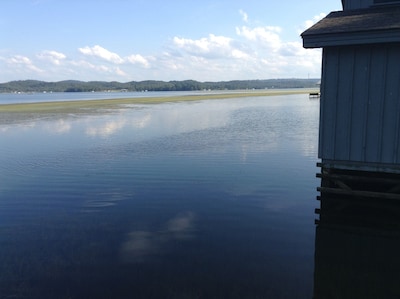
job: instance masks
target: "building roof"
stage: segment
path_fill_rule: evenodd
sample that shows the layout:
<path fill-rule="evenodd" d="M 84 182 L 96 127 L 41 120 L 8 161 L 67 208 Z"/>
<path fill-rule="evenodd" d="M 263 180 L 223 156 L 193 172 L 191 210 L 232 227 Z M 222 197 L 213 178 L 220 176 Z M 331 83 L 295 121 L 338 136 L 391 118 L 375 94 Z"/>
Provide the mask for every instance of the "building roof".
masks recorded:
<path fill-rule="evenodd" d="M 302 34 L 304 48 L 315 48 L 328 46 L 349 45 L 394 42 L 400 42 L 400 6 L 389 5 L 363 9 L 332 12 L 325 18 L 304 32 Z"/>

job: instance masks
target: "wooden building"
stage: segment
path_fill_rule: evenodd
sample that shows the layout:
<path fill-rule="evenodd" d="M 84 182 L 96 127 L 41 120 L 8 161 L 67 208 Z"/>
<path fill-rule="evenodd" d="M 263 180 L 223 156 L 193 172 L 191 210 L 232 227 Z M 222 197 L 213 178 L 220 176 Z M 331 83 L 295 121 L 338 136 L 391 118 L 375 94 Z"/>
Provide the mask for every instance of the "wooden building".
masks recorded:
<path fill-rule="evenodd" d="M 343 11 L 333 12 L 302 34 L 304 48 L 323 48 L 321 90 L 319 144 L 319 154 L 322 180 L 320 191 L 333 193 L 380 197 L 382 192 L 388 197 L 400 199 L 400 48 L 400 1 L 380 0 L 342 0 Z"/>
<path fill-rule="evenodd" d="M 315 211 L 319 216 L 317 223 L 314 287 L 314 298 L 400 298 L 400 291 L 396 269 L 400 264 L 398 252 L 400 245 L 400 83 L 400 0 L 342 0 L 343 11 L 333 12 L 302 34 L 304 48 L 323 48 L 320 105 L 319 151 L 321 172 L 317 176 L 321 178 L 320 199 L 321 207 Z"/>

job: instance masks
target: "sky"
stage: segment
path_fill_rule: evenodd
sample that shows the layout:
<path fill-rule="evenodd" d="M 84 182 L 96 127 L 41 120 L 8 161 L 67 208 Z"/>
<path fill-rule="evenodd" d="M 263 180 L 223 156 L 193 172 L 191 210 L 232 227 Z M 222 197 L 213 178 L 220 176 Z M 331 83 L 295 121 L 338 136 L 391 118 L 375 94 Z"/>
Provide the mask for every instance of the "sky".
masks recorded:
<path fill-rule="evenodd" d="M 1 0 L 0 21 L 0 82 L 30 79 L 48 81 L 74 80 L 91 81 L 117 81 L 122 82 L 152 80 L 170 81 L 175 80 L 219 81 L 285 78 L 319 78 L 321 71 L 321 49 L 303 49 L 300 33 L 331 12 L 342 9 L 340 0 L 283 0 L 279 1 L 255 0 L 94 0 Z"/>

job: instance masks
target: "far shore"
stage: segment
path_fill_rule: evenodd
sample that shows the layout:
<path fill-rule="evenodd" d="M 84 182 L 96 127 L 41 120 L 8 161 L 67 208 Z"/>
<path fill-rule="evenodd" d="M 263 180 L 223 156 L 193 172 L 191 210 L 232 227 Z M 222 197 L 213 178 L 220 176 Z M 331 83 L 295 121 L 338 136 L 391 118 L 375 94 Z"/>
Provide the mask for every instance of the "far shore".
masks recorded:
<path fill-rule="evenodd" d="M 278 89 L 256 90 L 234 91 L 230 91 L 214 93 L 194 95 L 155 97 L 120 98 L 114 99 L 85 100 L 71 101 L 38 102 L 34 103 L 0 104 L 0 113 L 5 112 L 11 113 L 15 112 L 22 113 L 33 113 L 37 112 L 42 113 L 48 112 L 55 113 L 66 113 L 77 112 L 82 109 L 108 109 L 119 108 L 124 105 L 145 104 L 155 104 L 169 102 L 192 101 L 219 99 L 254 97 L 270 96 L 314 93 L 320 91 L 316 88 L 309 88 L 305 89 Z"/>

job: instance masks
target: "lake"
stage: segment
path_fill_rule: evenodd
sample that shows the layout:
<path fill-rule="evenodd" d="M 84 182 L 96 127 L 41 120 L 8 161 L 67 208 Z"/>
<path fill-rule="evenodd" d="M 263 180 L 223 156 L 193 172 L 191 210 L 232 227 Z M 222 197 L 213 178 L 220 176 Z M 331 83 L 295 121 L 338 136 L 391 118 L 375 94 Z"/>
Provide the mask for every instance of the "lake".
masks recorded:
<path fill-rule="evenodd" d="M 0 298 L 312 298 L 315 242 L 314 209 L 320 206 L 315 199 L 318 182 L 316 176 L 319 101 L 309 100 L 308 95 L 286 95 L 125 106 L 119 109 L 88 111 L 82 114 L 28 115 L 11 123 L 0 120 Z"/>

